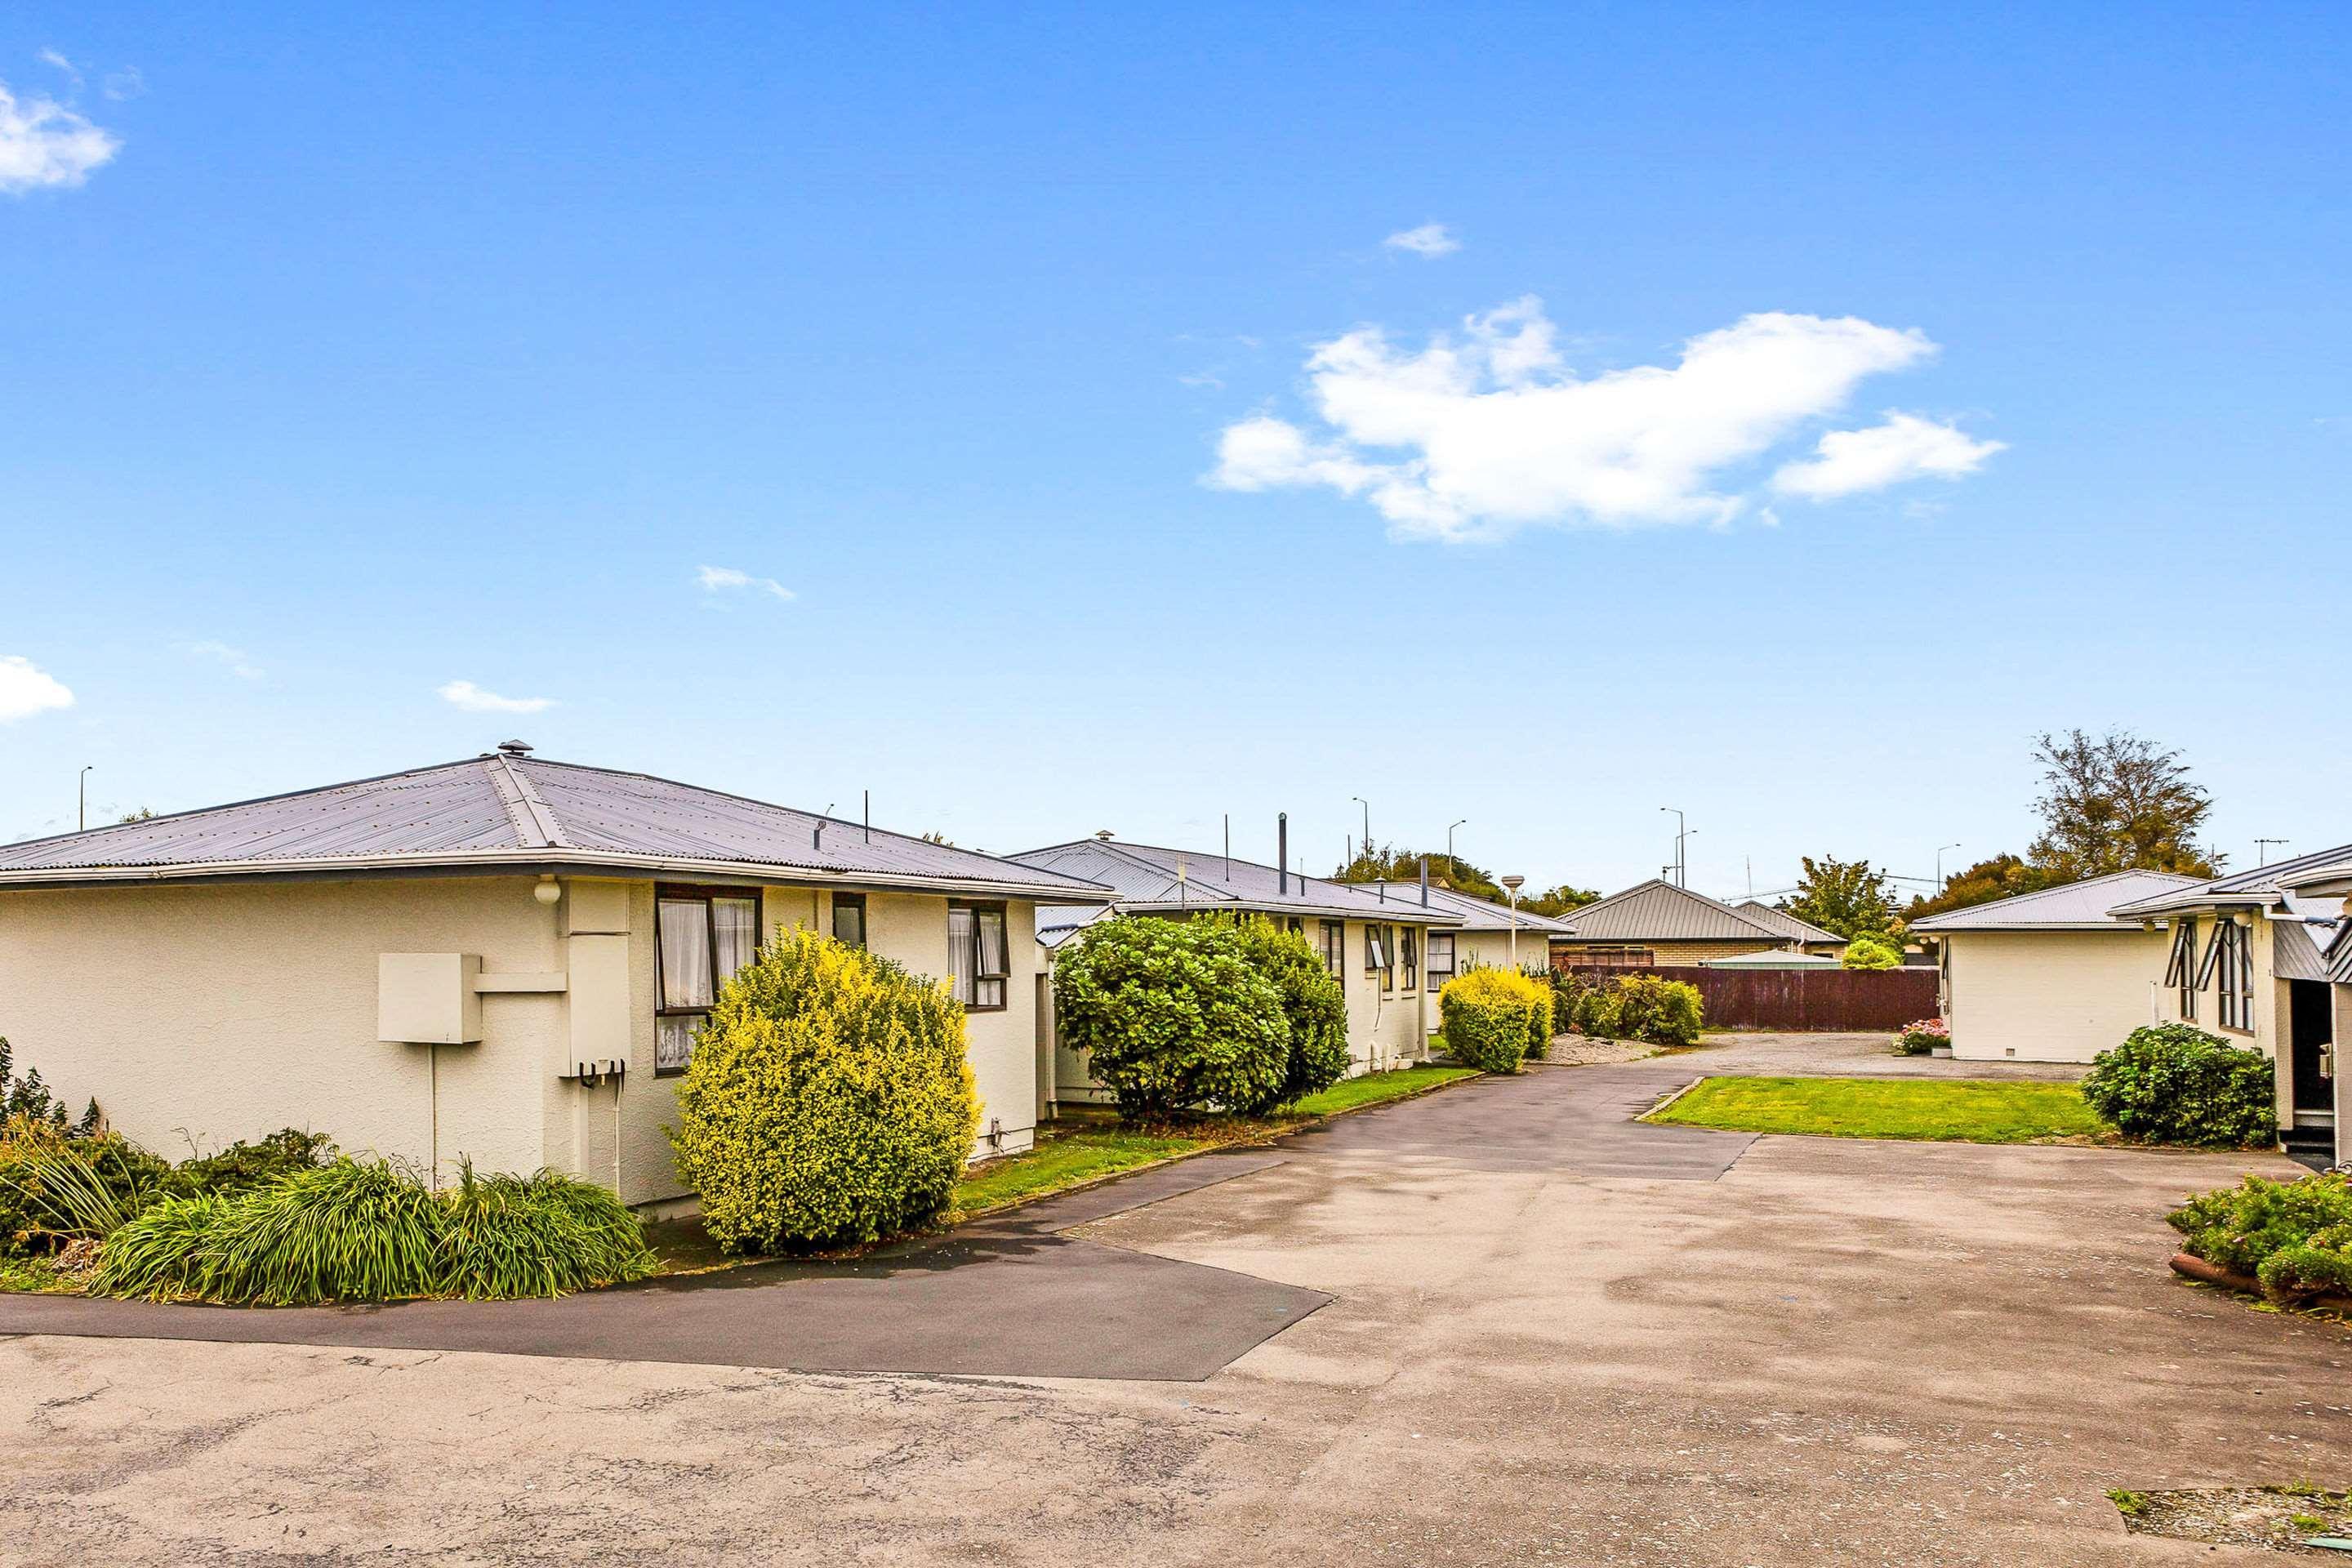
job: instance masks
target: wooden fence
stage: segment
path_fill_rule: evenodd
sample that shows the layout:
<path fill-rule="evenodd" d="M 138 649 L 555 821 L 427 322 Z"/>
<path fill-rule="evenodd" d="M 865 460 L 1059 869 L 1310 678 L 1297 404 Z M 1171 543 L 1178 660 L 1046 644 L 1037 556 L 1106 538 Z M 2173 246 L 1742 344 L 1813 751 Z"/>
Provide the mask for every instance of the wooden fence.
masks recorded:
<path fill-rule="evenodd" d="M 1778 1031 L 1893 1031 L 1912 1021 L 1937 1016 L 1937 973 L 1929 967 L 1863 972 L 1840 969 L 1717 969 L 1694 965 L 1655 965 L 1635 969 L 1572 967 L 1601 982 L 1627 973 L 1644 973 L 1693 984 L 1701 994 L 1705 1023 L 1712 1027 Z"/>

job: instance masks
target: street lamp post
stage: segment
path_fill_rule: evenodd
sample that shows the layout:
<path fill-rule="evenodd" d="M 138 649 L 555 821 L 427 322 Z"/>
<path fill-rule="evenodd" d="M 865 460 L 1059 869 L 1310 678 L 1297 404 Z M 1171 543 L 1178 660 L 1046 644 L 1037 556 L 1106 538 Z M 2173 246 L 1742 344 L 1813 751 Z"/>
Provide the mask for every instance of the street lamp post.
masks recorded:
<path fill-rule="evenodd" d="M 1675 841 L 1674 874 L 1676 887 L 1686 887 L 1685 839 L 1690 836 L 1685 814 L 1681 808 L 1660 807 L 1661 812 L 1670 812 L 1677 816 L 1677 831 Z"/>
<path fill-rule="evenodd" d="M 1455 829 L 1466 824 L 1467 819 L 1459 819 L 1448 825 L 1446 847 L 1447 875 L 1450 886 L 1459 880 L 1457 868 L 1454 853 L 1454 834 Z"/>
<path fill-rule="evenodd" d="M 1363 827 L 1362 852 L 1368 858 L 1370 854 L 1370 837 L 1369 825 L 1369 803 L 1362 797 L 1350 796 L 1350 800 L 1363 807 Z"/>
<path fill-rule="evenodd" d="M 1936 852 L 1936 884 L 1940 894 L 1945 886 L 1944 877 L 1941 868 L 1941 858 L 1946 849 L 1962 847 L 1958 841 L 1938 847 Z"/>
<path fill-rule="evenodd" d="M 1517 968 L 1516 946 L 1517 928 L 1516 906 L 1517 893 L 1525 879 L 1521 875 L 1512 874 L 1501 877 L 1500 881 L 1508 891 L 1510 913 L 1510 924 L 1508 933 L 1508 957 L 1513 968 Z"/>
<path fill-rule="evenodd" d="M 93 770 L 94 764 L 84 766 L 78 777 L 78 831 L 86 830 L 86 784 L 88 773 Z"/>

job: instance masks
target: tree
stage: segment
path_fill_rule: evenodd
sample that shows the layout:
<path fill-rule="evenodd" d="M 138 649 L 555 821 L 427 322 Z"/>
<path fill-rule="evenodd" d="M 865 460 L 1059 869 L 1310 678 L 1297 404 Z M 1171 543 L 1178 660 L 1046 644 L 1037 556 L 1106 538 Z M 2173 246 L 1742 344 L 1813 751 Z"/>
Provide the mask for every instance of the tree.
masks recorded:
<path fill-rule="evenodd" d="M 1795 897 L 1780 905 L 1785 911 L 1848 940 L 1865 934 L 1890 935 L 1895 928 L 1894 911 L 1886 892 L 1885 875 L 1864 859 L 1847 863 L 1827 856 L 1819 858 L 1802 858 L 1803 875 Z"/>
<path fill-rule="evenodd" d="M 2061 883 L 2131 869 L 2160 870 L 2206 878 L 2216 875 L 2225 860 L 2196 839 L 2212 805 L 2207 791 L 2191 780 L 2178 753 L 2121 729 L 2095 740 L 2077 728 L 2060 738 L 2045 732 L 2036 742 L 2034 757 L 2043 764 L 2043 791 L 2034 804 L 2044 827 L 2030 847 L 2031 864 Z"/>
<path fill-rule="evenodd" d="M 2031 865 L 2014 854 L 2004 853 L 1979 862 L 1951 876 L 1942 889 L 1932 895 L 1917 895 L 1903 911 L 1903 919 L 1909 923 L 1933 915 L 2062 885 L 2066 879 Z"/>
<path fill-rule="evenodd" d="M 1331 879 L 1345 883 L 1391 882 L 1418 883 L 1423 857 L 1413 850 L 1393 847 L 1368 847 L 1335 872 Z M 1507 902 L 1507 894 L 1486 870 L 1442 853 L 1426 856 L 1432 884 L 1449 888 L 1468 896 L 1499 903 Z"/>
<path fill-rule="evenodd" d="M 1571 885 L 1563 884 L 1532 896 L 1522 898 L 1520 907 L 1545 917 L 1558 917 L 1588 904 L 1597 901 L 1601 896 L 1598 890 L 1577 888 Z"/>

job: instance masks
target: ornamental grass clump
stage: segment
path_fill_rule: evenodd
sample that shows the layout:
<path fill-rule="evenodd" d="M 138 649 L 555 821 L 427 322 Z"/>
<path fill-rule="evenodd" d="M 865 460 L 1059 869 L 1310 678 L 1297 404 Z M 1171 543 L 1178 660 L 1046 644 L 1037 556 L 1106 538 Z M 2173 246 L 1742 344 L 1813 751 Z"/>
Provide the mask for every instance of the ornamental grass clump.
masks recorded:
<path fill-rule="evenodd" d="M 1551 987 L 1515 971 L 1486 968 L 1470 970 L 1445 984 L 1439 994 L 1442 1025 L 1449 1053 L 1462 1064 L 1490 1073 L 1515 1074 L 1536 1044 L 1549 1042 L 1553 1013 Z"/>
<path fill-rule="evenodd" d="M 2136 1028 L 2120 1046 L 2096 1055 L 2081 1091 L 2095 1114 L 2128 1136 L 2153 1142 L 2223 1148 L 2246 1147 L 2275 1142 L 2277 1123 L 2273 1065 L 2261 1051 L 2237 1047 L 2190 1025 L 2176 1023 Z"/>
<path fill-rule="evenodd" d="M 466 1161 L 457 1185 L 444 1194 L 443 1231 L 436 1258 L 437 1293 L 482 1300 L 557 1296 L 596 1285 L 643 1278 L 656 1267 L 637 1219 L 608 1188 L 546 1169 L 527 1176 L 506 1173 L 478 1175 Z"/>
<path fill-rule="evenodd" d="M 965 1012 L 944 987 L 866 951 L 805 931 L 782 932 L 722 989 L 678 1088 L 679 1125 L 670 1132 L 679 1173 L 701 1199 L 703 1226 L 715 1241 L 730 1251 L 776 1251 L 866 1242 L 930 1222 L 946 1210 L 978 1133 L 979 1100 L 965 1049 Z"/>
<path fill-rule="evenodd" d="M 1155 1122 L 1191 1111 L 1262 1107 L 1279 1102 L 1291 1068 L 1290 1026 L 1282 988 L 1260 971 L 1236 926 L 1228 921 L 1116 916 L 1087 927 L 1055 961 L 1055 1018 L 1062 1041 L 1085 1055 L 1090 1073 L 1112 1091 L 1122 1115 L 1130 1122 Z"/>

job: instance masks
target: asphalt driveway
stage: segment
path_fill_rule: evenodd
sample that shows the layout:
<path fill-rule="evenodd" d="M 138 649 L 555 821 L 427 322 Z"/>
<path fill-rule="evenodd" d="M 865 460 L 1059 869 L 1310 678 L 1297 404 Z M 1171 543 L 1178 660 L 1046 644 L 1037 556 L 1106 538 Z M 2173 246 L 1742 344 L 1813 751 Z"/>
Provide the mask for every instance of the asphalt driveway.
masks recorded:
<path fill-rule="evenodd" d="M 1664 1565 L 2259 1563 L 2271 1558 L 2125 1535 L 2105 1488 L 2352 1479 L 2352 1334 L 2331 1323 L 2264 1313 L 2168 1277 L 2163 1212 L 2180 1194 L 2284 1161 L 2056 1148 L 1904 1144 L 1692 1132 L 1645 1155 L 1622 1110 L 1738 1055 L 1530 1072 L 1345 1120 L 1246 1173 L 1079 1221 L 1057 1237 L 1331 1298 L 1202 1381 L 819 1373 L 622 1358 L 25 1335 L 0 1341 L 0 1560 L 29 1563 L 1533 1563 Z M 969 1293 L 970 1332 L 1021 1335 L 1024 1301 Z"/>

